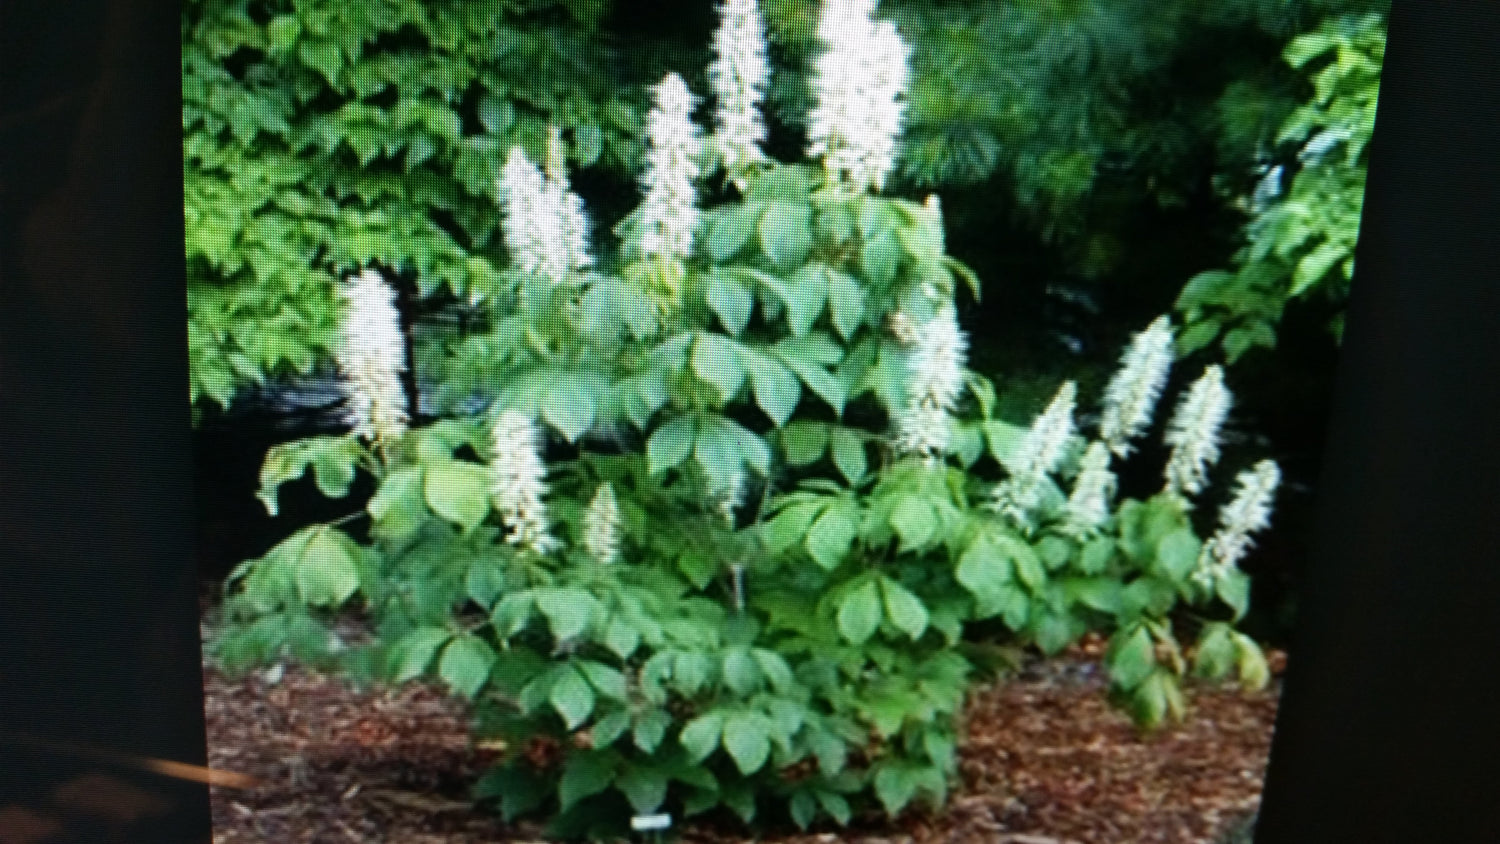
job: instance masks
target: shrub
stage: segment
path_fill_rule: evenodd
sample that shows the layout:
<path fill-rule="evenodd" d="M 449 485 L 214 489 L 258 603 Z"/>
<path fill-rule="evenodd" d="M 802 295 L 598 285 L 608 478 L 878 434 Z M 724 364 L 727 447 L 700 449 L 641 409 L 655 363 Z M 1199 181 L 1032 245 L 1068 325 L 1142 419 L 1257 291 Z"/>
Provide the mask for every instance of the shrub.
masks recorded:
<path fill-rule="evenodd" d="M 692 122 L 693 95 L 675 74 L 656 87 L 640 208 L 620 224 L 618 258 L 595 259 L 586 217 L 557 154 L 539 166 L 512 149 L 500 175 L 504 232 L 511 259 L 485 324 L 449 347 L 447 383 L 486 402 L 486 413 L 412 422 L 400 389 L 403 343 L 386 279 L 372 270 L 348 280 L 339 361 L 350 393 L 351 433 L 286 443 L 267 454 L 260 496 L 274 513 L 278 487 L 309 472 L 325 495 L 345 497 L 359 472 L 373 477 L 376 492 L 348 519 L 305 527 L 232 575 L 217 656 L 230 669 L 289 655 L 393 683 L 434 676 L 474 703 L 476 731 L 508 748 L 504 759 L 476 788 L 508 817 L 543 811 L 562 832 L 605 836 L 645 813 L 692 815 L 723 807 L 749 822 L 783 810 L 802 827 L 824 817 L 843 824 L 872 801 L 891 815 L 914 803 L 941 804 L 953 771 L 975 624 L 996 618 L 1006 641 L 1057 651 L 1090 629 L 1113 634 L 1108 663 L 1116 693 L 1146 725 L 1183 712 L 1179 680 L 1189 669 L 1174 632 L 1174 609 L 1185 602 L 1202 610 L 1195 667 L 1204 676 L 1266 681 L 1258 648 L 1229 625 L 1245 611 L 1249 583 L 1234 565 L 1266 518 L 1277 475 L 1269 462 L 1248 473 L 1207 543 L 1193 531 L 1190 498 L 1203 493 L 1231 396 L 1212 367 L 1184 397 L 1166 431 L 1172 454 L 1159 495 L 1116 502 L 1111 466 L 1147 428 L 1171 362 L 1172 331 L 1165 317 L 1137 337 L 1108 393 L 1097 439 L 1077 434 L 1072 383 L 1028 429 L 993 418 L 994 386 L 964 366 L 967 343 L 954 302 L 960 287 L 979 282 L 945 251 L 940 205 L 879 195 L 902 118 L 906 47 L 862 0 L 827 4 L 848 26 L 826 30 L 809 136 L 823 167 L 775 162 L 758 152 L 754 116 L 765 82 L 753 2 L 725 3 L 730 32 L 715 66 L 716 131 L 706 140 Z M 370 642 L 342 642 L 329 624 L 339 610 L 363 613 L 375 634 Z M 704 203 L 698 185 L 712 168 L 727 183 Z"/>

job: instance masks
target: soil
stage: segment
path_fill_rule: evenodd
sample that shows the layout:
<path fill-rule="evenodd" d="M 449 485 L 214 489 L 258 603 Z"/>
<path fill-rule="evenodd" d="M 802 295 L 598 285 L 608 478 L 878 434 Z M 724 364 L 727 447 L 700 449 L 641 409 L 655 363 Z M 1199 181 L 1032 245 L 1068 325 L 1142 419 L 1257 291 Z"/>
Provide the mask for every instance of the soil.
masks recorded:
<path fill-rule="evenodd" d="M 835 844 L 1196 844 L 1221 841 L 1243 830 L 1257 808 L 1279 692 L 1279 680 L 1262 693 L 1199 686 L 1189 690 L 1190 718 L 1179 726 L 1144 735 L 1106 702 L 1096 647 L 1073 650 L 1056 660 L 1030 662 L 1015 676 L 974 692 L 968 705 L 959 780 L 944 810 L 928 815 L 910 813 L 893 822 L 858 822 L 850 829 L 820 828 L 749 836 L 729 824 L 684 827 L 680 840 L 688 844 Z M 467 788 L 496 757 L 469 740 L 464 707 L 438 687 L 416 684 L 395 689 L 357 691 L 337 679 L 286 667 L 232 679 L 205 668 L 211 767 L 256 778 L 253 787 L 214 787 L 215 844 L 374 844 L 455 844 L 544 842 L 539 826 L 509 826 L 466 801 Z M 1280 670 L 1285 656 L 1273 654 L 1273 665 Z"/>

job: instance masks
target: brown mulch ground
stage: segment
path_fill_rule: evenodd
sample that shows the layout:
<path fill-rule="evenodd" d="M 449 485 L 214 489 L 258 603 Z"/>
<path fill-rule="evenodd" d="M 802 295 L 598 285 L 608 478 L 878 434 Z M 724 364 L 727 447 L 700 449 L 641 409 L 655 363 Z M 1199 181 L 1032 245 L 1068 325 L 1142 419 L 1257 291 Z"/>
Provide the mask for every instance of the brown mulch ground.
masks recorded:
<path fill-rule="evenodd" d="M 1183 844 L 1215 841 L 1248 817 L 1258 804 L 1277 698 L 1275 690 L 1254 694 L 1202 688 L 1190 691 L 1191 713 L 1186 725 L 1144 737 L 1104 700 L 1102 674 L 1090 654 L 1076 650 L 1061 660 L 1029 665 L 1020 675 L 974 694 L 968 710 L 968 736 L 961 753 L 961 782 L 941 814 L 909 818 L 881 827 L 756 838 L 769 844 L 978 844 Z M 463 708 L 438 689 L 420 685 L 358 694 L 339 681 L 289 668 L 271 683 L 263 672 L 233 681 L 206 669 L 208 739 L 213 768 L 255 776 L 261 784 L 251 789 L 214 788 L 215 844 L 367 844 L 463 844 L 540 841 L 536 828 L 513 828 L 471 808 L 464 794 L 492 757 L 470 745 Z M 688 829 L 683 842 L 726 844 L 749 841 L 730 830 Z"/>

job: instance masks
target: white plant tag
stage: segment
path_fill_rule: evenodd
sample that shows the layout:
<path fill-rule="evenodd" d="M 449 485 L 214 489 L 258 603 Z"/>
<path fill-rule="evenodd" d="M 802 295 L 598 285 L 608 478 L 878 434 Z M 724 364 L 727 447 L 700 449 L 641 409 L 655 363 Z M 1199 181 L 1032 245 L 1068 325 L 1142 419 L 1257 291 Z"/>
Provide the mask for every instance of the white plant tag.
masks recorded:
<path fill-rule="evenodd" d="M 631 828 L 635 831 L 646 831 L 663 830 L 671 827 L 671 816 L 667 814 L 658 814 L 654 815 L 634 816 L 631 820 Z"/>

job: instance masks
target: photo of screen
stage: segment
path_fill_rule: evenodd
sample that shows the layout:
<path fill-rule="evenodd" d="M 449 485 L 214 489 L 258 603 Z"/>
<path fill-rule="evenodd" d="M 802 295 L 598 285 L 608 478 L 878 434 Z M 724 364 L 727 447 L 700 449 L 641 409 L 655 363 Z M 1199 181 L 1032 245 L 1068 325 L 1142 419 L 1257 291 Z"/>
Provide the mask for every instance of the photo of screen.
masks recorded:
<path fill-rule="evenodd" d="M 181 8 L 184 220 L 197 531 L 210 768 L 235 775 L 212 791 L 216 842 L 740 841 L 1073 844 L 1250 842 L 1296 616 L 1360 224 L 1389 5 L 1371 0 L 983 0 L 385 0 L 195 0 Z"/>

